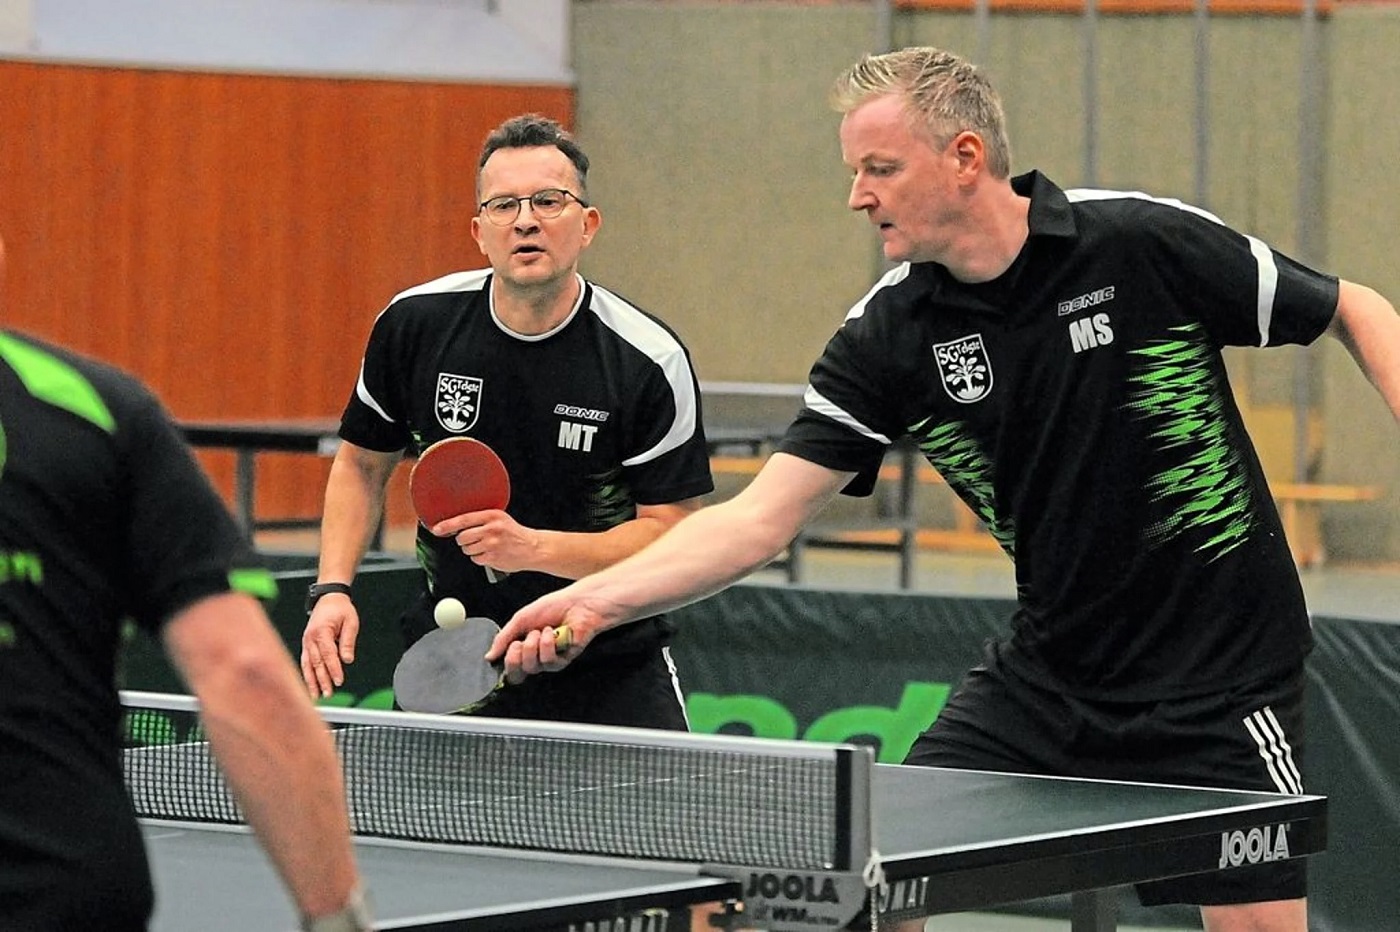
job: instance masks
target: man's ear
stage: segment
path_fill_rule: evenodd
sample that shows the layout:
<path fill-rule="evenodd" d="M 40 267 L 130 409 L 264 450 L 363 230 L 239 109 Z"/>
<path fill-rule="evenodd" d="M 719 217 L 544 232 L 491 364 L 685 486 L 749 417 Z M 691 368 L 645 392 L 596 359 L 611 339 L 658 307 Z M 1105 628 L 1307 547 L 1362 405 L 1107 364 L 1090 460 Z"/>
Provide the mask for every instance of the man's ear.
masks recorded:
<path fill-rule="evenodd" d="M 986 159 L 985 144 L 979 134 L 966 129 L 955 136 L 950 147 L 958 162 L 960 175 L 980 173 L 985 166 Z"/>
<path fill-rule="evenodd" d="M 601 227 L 602 221 L 601 213 L 595 205 L 584 208 L 583 215 L 583 221 L 584 227 L 583 231 L 584 245 L 588 245 Z"/>
<path fill-rule="evenodd" d="M 481 236 L 482 222 L 479 215 L 472 217 L 470 224 L 470 232 L 482 255 L 486 255 L 486 251 Z"/>

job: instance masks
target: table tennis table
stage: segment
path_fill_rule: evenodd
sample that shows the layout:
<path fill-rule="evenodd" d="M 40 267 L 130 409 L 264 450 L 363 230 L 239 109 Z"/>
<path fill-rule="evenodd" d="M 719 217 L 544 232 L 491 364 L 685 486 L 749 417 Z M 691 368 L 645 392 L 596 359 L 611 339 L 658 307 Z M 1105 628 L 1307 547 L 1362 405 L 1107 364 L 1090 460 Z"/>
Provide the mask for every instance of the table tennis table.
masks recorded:
<path fill-rule="evenodd" d="M 338 418 L 287 418 L 286 419 L 181 421 L 178 425 L 186 441 L 193 447 L 231 450 L 235 457 L 233 504 L 235 515 L 250 534 L 260 527 L 277 525 L 256 522 L 255 502 L 257 456 L 266 452 L 296 453 L 327 457 L 334 456 L 340 444 Z M 293 527 L 311 523 L 293 519 L 288 524 Z"/>
<path fill-rule="evenodd" d="M 1315 854 L 1325 849 L 1326 798 L 873 764 L 868 748 L 713 736 L 324 708 L 327 719 L 379 725 L 414 720 L 411 727 L 477 730 L 521 759 L 510 806 L 536 790 L 520 742 L 540 738 L 572 742 L 580 735 L 633 750 L 728 746 L 766 756 L 833 755 L 835 791 L 852 802 L 833 836 L 834 851 L 853 853 L 820 865 L 773 863 L 721 866 L 703 861 L 576 854 L 548 841 L 549 826 L 541 824 L 538 850 L 360 836 L 356 850 L 384 929 L 523 930 L 662 932 L 690 929 L 689 906 L 728 903 L 737 927 L 791 930 L 832 928 L 832 915 L 849 916 L 850 928 L 869 928 L 871 901 L 882 921 L 982 909 L 1048 896 L 1071 895 L 1073 932 L 1107 932 L 1116 928 L 1116 887 L 1149 880 Z M 252 837 L 241 827 L 148 817 L 143 822 L 158 894 L 154 931 L 294 928 L 290 903 Z M 769 837 L 761 807 L 735 799 L 734 809 L 706 831 Z M 808 833 L 806 805 L 824 790 L 798 789 L 776 807 L 800 805 L 798 836 Z M 138 704 L 168 705 L 192 699 L 123 693 Z M 659 813 L 661 835 L 682 824 L 686 814 Z M 810 835 L 822 835 L 825 820 L 812 801 Z M 602 836 L 605 848 L 625 832 L 608 824 Z M 468 823 L 492 816 L 472 800 Z M 782 796 L 785 778 L 773 777 L 768 792 Z M 347 771 L 348 793 L 358 795 L 358 780 Z M 489 755 L 471 751 L 460 760 L 483 761 Z"/>

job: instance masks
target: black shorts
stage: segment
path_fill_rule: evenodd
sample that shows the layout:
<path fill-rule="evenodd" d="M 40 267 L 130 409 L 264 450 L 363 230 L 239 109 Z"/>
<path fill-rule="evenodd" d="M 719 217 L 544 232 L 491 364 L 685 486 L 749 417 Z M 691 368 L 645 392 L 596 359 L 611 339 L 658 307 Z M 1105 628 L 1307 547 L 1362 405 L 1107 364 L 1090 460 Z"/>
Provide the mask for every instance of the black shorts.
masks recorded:
<path fill-rule="evenodd" d="M 1030 682 L 1001 664 L 994 645 L 982 665 L 971 671 L 928 730 L 917 739 L 906 758 L 907 764 L 1301 794 L 1304 670 L 1213 694 L 1172 700 L 1127 703 L 1086 700 Z M 1217 905 L 1294 899 L 1306 896 L 1306 859 L 1300 858 L 1137 885 L 1139 899 L 1146 906 L 1174 903 Z"/>
<path fill-rule="evenodd" d="M 585 667 L 570 667 L 558 673 L 542 673 L 501 690 L 475 714 L 485 716 L 678 730 L 689 730 L 677 676 L 668 648 L 660 647 L 644 653 L 617 655 Z"/>

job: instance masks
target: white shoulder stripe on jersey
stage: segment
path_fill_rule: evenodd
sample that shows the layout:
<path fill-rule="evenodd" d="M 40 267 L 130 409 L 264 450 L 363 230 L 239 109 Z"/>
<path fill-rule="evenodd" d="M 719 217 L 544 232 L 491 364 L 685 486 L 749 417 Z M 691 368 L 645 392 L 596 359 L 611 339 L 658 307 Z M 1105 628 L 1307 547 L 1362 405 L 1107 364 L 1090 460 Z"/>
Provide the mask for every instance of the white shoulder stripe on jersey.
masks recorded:
<path fill-rule="evenodd" d="M 427 294 L 439 294 L 480 290 L 493 271 L 489 268 L 464 271 L 450 273 L 433 280 L 412 287 L 395 295 L 390 304 L 411 296 Z"/>
<path fill-rule="evenodd" d="M 888 446 L 893 442 L 883 435 L 868 428 L 851 415 L 827 399 L 809 384 L 804 391 L 804 403 L 807 408 L 824 415 L 864 436 L 874 439 Z M 905 280 L 911 272 L 911 264 L 903 261 L 882 275 L 860 300 L 849 309 L 844 319 L 845 323 L 863 317 L 871 299 L 881 290 L 895 285 Z"/>
<path fill-rule="evenodd" d="M 356 385 L 356 395 L 358 399 L 382 418 L 386 423 L 394 423 L 394 419 L 390 417 L 384 409 L 371 394 L 364 381 L 364 365 L 363 359 Z"/>
<path fill-rule="evenodd" d="M 892 443 L 891 439 L 867 427 L 851 415 L 821 395 L 816 389 L 809 385 L 804 394 L 804 403 L 807 408 L 824 415 L 864 436 L 875 440 L 888 446 Z"/>
<path fill-rule="evenodd" d="M 1256 304 L 1260 347 L 1268 346 L 1274 304 L 1277 294 L 1278 272 L 1272 249 L 1254 236 L 1245 235 L 1257 267 L 1257 281 Z M 1065 190 L 1069 202 L 1118 199 L 1132 199 L 1149 201 L 1178 209 L 1204 218 L 1222 226 L 1226 224 L 1211 212 L 1176 199 L 1155 197 L 1141 192 L 1081 188 Z"/>
<path fill-rule="evenodd" d="M 858 318 L 864 315 L 868 303 L 875 294 L 884 288 L 893 286 L 908 277 L 911 268 L 910 263 L 904 262 L 884 274 L 855 305 L 850 308 L 845 317 L 847 321 Z"/>
<path fill-rule="evenodd" d="M 694 436 L 698 427 L 696 415 L 698 408 L 694 376 L 683 347 L 666 329 L 620 297 L 593 283 L 594 298 L 589 309 L 603 324 L 654 362 L 661 370 L 672 392 L 676 416 L 666 434 L 651 448 L 623 460 L 623 466 L 633 466 L 652 461 L 681 446 Z"/>
<path fill-rule="evenodd" d="M 395 303 L 402 299 L 416 295 L 435 294 L 480 290 L 491 273 L 491 269 L 463 271 L 451 273 L 407 289 L 394 296 L 389 303 L 376 317 L 376 321 Z M 356 386 L 356 395 L 359 400 L 370 408 L 388 423 L 395 423 L 383 407 L 372 395 L 364 381 L 364 363 L 363 358 Z"/>
<path fill-rule="evenodd" d="M 1168 206 L 1194 214 L 1224 226 L 1219 217 L 1208 211 L 1177 199 L 1157 197 L 1136 191 L 1123 191 L 1107 189 L 1077 188 L 1065 190 L 1065 195 L 1071 203 L 1083 201 L 1125 199 L 1143 200 Z"/>
<path fill-rule="evenodd" d="M 1279 792 L 1299 796 L 1302 792 L 1302 778 L 1292 758 L 1291 746 L 1270 706 L 1266 706 L 1243 719 L 1243 723 L 1258 747 L 1259 754 L 1264 761 L 1272 780 Z"/>
<path fill-rule="evenodd" d="M 1260 347 L 1268 346 L 1274 303 L 1277 295 L 1278 271 L 1272 250 L 1263 242 L 1252 236 L 1247 236 L 1251 251 L 1258 266 L 1257 314 Z"/>

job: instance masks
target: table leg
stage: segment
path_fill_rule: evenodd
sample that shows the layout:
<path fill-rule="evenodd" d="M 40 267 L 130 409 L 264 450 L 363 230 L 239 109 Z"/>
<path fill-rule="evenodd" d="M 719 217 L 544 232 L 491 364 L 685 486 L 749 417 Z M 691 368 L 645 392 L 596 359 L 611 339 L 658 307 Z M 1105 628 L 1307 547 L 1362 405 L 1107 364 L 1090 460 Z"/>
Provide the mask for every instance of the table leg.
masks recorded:
<path fill-rule="evenodd" d="M 254 528 L 255 451 L 245 449 L 238 451 L 236 458 L 234 492 L 236 515 L 250 538 L 254 535 Z"/>
<path fill-rule="evenodd" d="M 1071 932 L 1114 932 L 1117 928 L 1116 916 L 1117 908 L 1116 890 L 1112 889 L 1076 892 L 1071 895 Z"/>
<path fill-rule="evenodd" d="M 786 569 L 787 581 L 791 584 L 801 583 L 803 574 L 803 558 L 805 547 L 803 539 L 804 532 L 800 531 L 789 544 L 787 550 Z"/>

